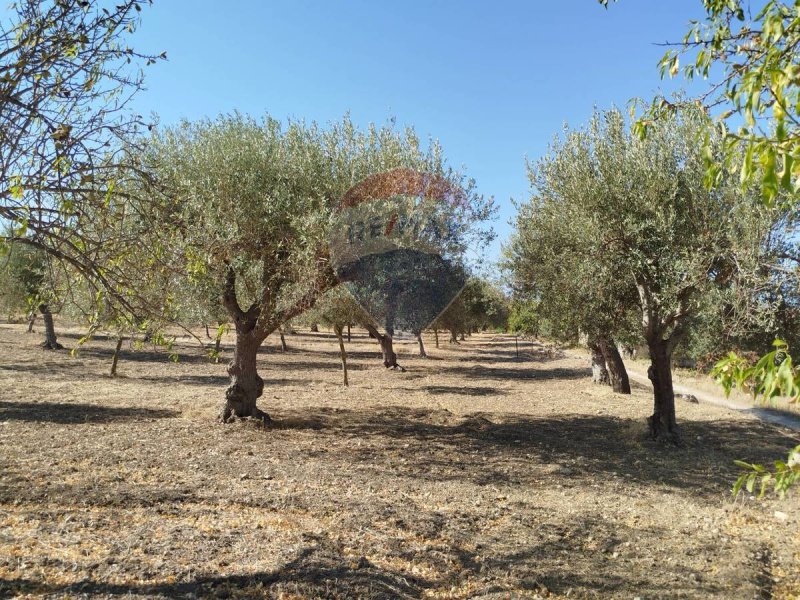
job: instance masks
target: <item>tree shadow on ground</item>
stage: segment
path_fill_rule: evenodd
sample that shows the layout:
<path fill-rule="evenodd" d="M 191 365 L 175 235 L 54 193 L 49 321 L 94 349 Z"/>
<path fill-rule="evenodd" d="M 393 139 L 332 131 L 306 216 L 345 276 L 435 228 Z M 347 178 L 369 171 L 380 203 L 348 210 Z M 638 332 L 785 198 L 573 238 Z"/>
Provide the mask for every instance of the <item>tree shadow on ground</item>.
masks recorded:
<path fill-rule="evenodd" d="M 684 443 L 680 448 L 648 440 L 644 421 L 601 415 L 563 415 L 541 418 L 515 414 L 473 414 L 460 417 L 446 410 L 417 409 L 394 406 L 361 410 L 332 409 L 324 408 L 291 413 L 276 411 L 274 427 L 280 429 L 315 429 L 322 438 L 314 442 L 336 449 L 331 459 L 348 464 L 361 463 L 367 469 L 435 481 L 469 481 L 483 485 L 539 485 L 557 481 L 568 487 L 579 486 L 586 477 L 609 477 L 608 482 L 654 484 L 684 490 L 695 496 L 718 496 L 728 490 L 737 468 L 732 463 L 739 458 L 753 462 L 770 462 L 798 442 L 774 427 L 750 421 L 681 422 Z M 354 440 L 371 441 L 360 445 Z M 405 460 L 398 462 L 398 451 Z"/>
<path fill-rule="evenodd" d="M 46 422 L 60 424 L 104 423 L 132 421 L 142 421 L 178 417 L 181 413 L 173 410 L 136 407 L 113 407 L 89 404 L 72 403 L 30 402 L 16 402 L 0 401 L 0 421 Z"/>
<path fill-rule="evenodd" d="M 431 385 L 422 387 L 422 391 L 434 395 L 451 394 L 460 395 L 477 396 L 504 395 L 506 392 L 495 387 L 489 387 L 479 386 L 477 387 L 459 386 Z"/>
<path fill-rule="evenodd" d="M 491 367 L 478 364 L 467 366 L 443 367 L 440 372 L 454 375 L 461 378 L 476 380 L 496 380 L 500 381 L 511 380 L 538 380 L 565 379 L 569 380 L 585 378 L 591 375 L 589 368 L 577 367 L 544 367 L 538 366 L 526 369 L 524 361 L 519 361 L 520 368 Z M 537 361 L 538 365 L 546 364 L 549 359 Z"/>
<path fill-rule="evenodd" d="M 722 592 L 716 584 L 691 580 L 690 575 L 700 573 L 692 567 L 669 581 L 655 581 L 622 570 L 606 557 L 616 540 L 612 537 L 607 548 L 589 552 L 584 544 L 587 538 L 608 539 L 610 524 L 601 520 L 584 519 L 574 523 L 554 523 L 538 531 L 523 548 L 502 546 L 500 553 L 486 556 L 458 544 L 435 544 L 426 555 L 426 575 L 412 573 L 407 568 L 376 565 L 364 557 L 343 555 L 342 550 L 320 535 L 306 535 L 307 545 L 296 552 L 297 556 L 278 569 L 247 574 L 219 575 L 208 574 L 173 583 L 131 584 L 110 583 L 97 579 L 87 579 L 69 584 L 54 584 L 29 578 L 0 579 L 0 594 L 16 595 L 33 594 L 143 598 L 232 597 L 302 597 L 396 599 L 415 599 L 437 590 L 443 592 L 471 580 L 469 597 L 506 598 L 529 593 L 548 595 L 552 593 L 570 595 L 570 589 L 624 595 L 634 593 L 661 596 L 709 596 Z M 614 532 L 620 539 L 636 539 L 641 532 L 625 526 L 626 532 Z M 412 556 L 404 556 L 401 551 L 396 564 L 407 563 Z M 563 556 L 570 557 L 570 566 L 560 564 Z M 660 532 L 647 531 L 649 536 Z"/>

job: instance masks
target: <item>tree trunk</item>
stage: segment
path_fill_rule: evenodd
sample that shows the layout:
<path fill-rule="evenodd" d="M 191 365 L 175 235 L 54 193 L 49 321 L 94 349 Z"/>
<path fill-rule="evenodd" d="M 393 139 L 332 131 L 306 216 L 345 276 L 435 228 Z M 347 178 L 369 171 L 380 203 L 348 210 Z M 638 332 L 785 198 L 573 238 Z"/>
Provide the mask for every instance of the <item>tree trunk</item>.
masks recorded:
<path fill-rule="evenodd" d="M 631 389 L 628 374 L 621 356 L 613 340 L 602 338 L 597 341 L 606 365 L 608 369 L 609 377 L 612 388 L 614 392 L 624 394 L 631 394 Z"/>
<path fill-rule="evenodd" d="M 248 324 L 237 324 L 236 341 L 233 359 L 228 368 L 228 373 L 231 378 L 231 384 L 226 390 L 226 403 L 223 410 L 222 418 L 226 423 L 236 417 L 253 417 L 266 421 L 270 420 L 269 416 L 256 406 L 256 402 L 263 392 L 263 381 L 257 372 L 257 352 L 263 340 L 256 336 Z"/>
<path fill-rule="evenodd" d="M 351 341 L 351 326 L 349 323 L 347 326 L 347 342 L 350 343 Z"/>
<path fill-rule="evenodd" d="M 458 344 L 457 335 L 455 331 L 451 329 L 450 332 L 450 338 L 449 343 L 452 344 Z"/>
<path fill-rule="evenodd" d="M 460 341 L 466 341 L 465 335 L 464 332 L 461 332 L 460 337 Z"/>
<path fill-rule="evenodd" d="M 427 356 L 422 337 L 422 333 L 417 336 L 419 347 L 419 356 L 425 358 L 427 358 Z"/>
<path fill-rule="evenodd" d="M 678 442 L 680 437 L 676 422 L 674 395 L 671 367 L 671 352 L 666 341 L 658 339 L 648 342 L 651 360 L 651 365 L 648 370 L 648 377 L 653 384 L 654 396 L 654 413 L 648 420 L 650 433 L 653 438 L 673 442 Z"/>
<path fill-rule="evenodd" d="M 347 356 L 342 334 L 342 327 L 335 327 L 334 330 L 337 337 L 339 343 L 340 355 L 342 365 L 343 381 L 344 386 L 347 387 L 349 386 L 348 378 L 347 361 Z"/>
<path fill-rule="evenodd" d="M 597 340 L 591 340 L 588 345 L 591 352 L 591 358 L 592 380 L 594 384 L 609 384 L 609 374 L 606 365 L 606 361 L 600 345 Z"/>
<path fill-rule="evenodd" d="M 312 323 L 310 327 L 310 331 L 313 332 L 317 332 L 319 331 L 317 323 Z"/>
<path fill-rule="evenodd" d="M 32 311 L 29 312 L 28 317 L 28 329 L 27 327 L 26 333 L 31 333 L 33 332 L 33 328 L 37 317 L 36 312 L 32 310 Z"/>
<path fill-rule="evenodd" d="M 212 339 L 212 336 L 211 338 L 209 327 L 207 323 L 204 323 L 205 332 L 206 336 L 208 339 Z"/>
<path fill-rule="evenodd" d="M 281 346 L 282 351 L 284 352 L 288 351 L 288 347 L 285 339 L 283 331 L 282 330 L 278 332 L 280 333 L 279 334 Z"/>
<path fill-rule="evenodd" d="M 434 329 L 435 341 L 435 346 L 438 350 L 439 346 L 439 340 L 438 329 Z"/>
<path fill-rule="evenodd" d="M 404 372 L 406 370 L 397 363 L 397 356 L 393 349 L 393 340 L 391 334 L 381 334 L 373 325 L 366 325 L 366 327 L 371 336 L 378 340 L 380 345 L 383 359 L 383 363 L 386 368 L 398 369 Z"/>
<path fill-rule="evenodd" d="M 117 373 L 117 369 L 118 361 L 124 339 L 122 336 L 118 336 L 116 345 L 114 353 L 112 358 L 112 362 L 110 372 L 110 376 L 115 377 Z"/>
<path fill-rule="evenodd" d="M 223 332 L 222 324 L 220 324 L 217 331 L 215 339 L 214 350 L 214 362 L 219 364 L 221 357 L 220 349 L 221 343 L 221 339 Z"/>
<path fill-rule="evenodd" d="M 43 317 L 45 328 L 45 340 L 40 346 L 45 349 L 56 350 L 63 349 L 63 346 L 58 342 L 54 327 L 54 323 L 53 316 L 47 304 L 43 303 L 39 305 L 39 310 Z"/>

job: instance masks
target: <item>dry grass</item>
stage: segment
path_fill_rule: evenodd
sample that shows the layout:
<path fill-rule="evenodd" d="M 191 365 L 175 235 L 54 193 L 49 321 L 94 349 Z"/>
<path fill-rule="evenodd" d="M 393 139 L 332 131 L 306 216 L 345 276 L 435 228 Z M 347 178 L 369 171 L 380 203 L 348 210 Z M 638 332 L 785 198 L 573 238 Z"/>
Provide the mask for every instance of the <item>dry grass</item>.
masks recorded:
<path fill-rule="evenodd" d="M 730 496 L 734 457 L 765 461 L 784 453 L 798 438 L 739 413 L 704 404 L 678 404 L 687 446 L 678 449 L 656 446 L 640 437 L 651 402 L 647 390 L 638 386 L 630 398 L 591 385 L 583 358 L 549 355 L 539 346 L 524 343 L 522 359 L 515 359 L 513 340 L 488 335 L 474 336 L 460 346 L 435 349 L 428 339 L 429 360 L 414 358 L 415 341 L 398 345 L 406 373 L 384 371 L 375 344 L 360 333 L 350 342 L 351 388 L 342 388 L 334 338 L 324 333 L 286 336 L 292 350 L 282 354 L 270 339 L 260 367 L 267 386 L 260 403 L 277 421 L 266 430 L 247 420 L 223 427 L 216 421 L 226 380 L 224 365 L 211 365 L 199 350 L 186 346 L 177 365 L 156 351 L 125 352 L 116 379 L 107 377 L 113 343 L 98 339 L 76 356 L 39 350 L 19 325 L 0 326 L 0 597 L 494 598 L 587 597 L 791 598 L 800 595 L 799 499 L 757 501 Z M 74 347 L 76 338 L 63 335 L 62 342 Z"/>

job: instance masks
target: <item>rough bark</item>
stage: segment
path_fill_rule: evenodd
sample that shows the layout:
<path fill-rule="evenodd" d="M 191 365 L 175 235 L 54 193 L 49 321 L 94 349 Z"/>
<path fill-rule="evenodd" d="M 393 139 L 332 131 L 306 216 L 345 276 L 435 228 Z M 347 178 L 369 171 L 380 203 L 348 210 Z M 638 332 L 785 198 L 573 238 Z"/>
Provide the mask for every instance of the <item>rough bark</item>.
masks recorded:
<path fill-rule="evenodd" d="M 601 338 L 596 341 L 602 353 L 608 372 L 610 383 L 614 392 L 624 394 L 631 394 L 631 388 L 626 368 L 617 347 L 611 339 Z"/>
<path fill-rule="evenodd" d="M 600 345 L 597 340 L 592 340 L 588 343 L 591 354 L 592 381 L 596 384 L 607 384 L 610 382 L 609 375 L 606 365 L 606 361 Z"/>
<path fill-rule="evenodd" d="M 343 381 L 343 385 L 348 388 L 349 385 L 348 379 L 347 360 L 347 355 L 345 347 L 342 333 L 343 333 L 342 327 L 335 327 L 334 330 L 337 337 L 339 343 L 340 357 L 342 365 Z"/>
<path fill-rule="evenodd" d="M 667 341 L 657 339 L 648 341 L 648 346 L 651 359 L 651 364 L 648 370 L 648 377 L 653 384 L 654 398 L 654 408 L 653 415 L 648 420 L 650 435 L 655 439 L 678 442 L 681 437 L 677 426 L 675 412 L 675 402 L 671 368 L 671 350 Z"/>
<path fill-rule="evenodd" d="M 112 358 L 112 362 L 110 372 L 110 376 L 115 377 L 117 373 L 118 360 L 120 355 L 121 349 L 124 339 L 122 336 L 118 336 L 116 345 L 114 353 Z"/>
<path fill-rule="evenodd" d="M 422 337 L 422 334 L 417 335 L 417 336 L 419 348 L 419 356 L 423 358 L 427 358 L 427 354 L 424 345 Z"/>
<path fill-rule="evenodd" d="M 235 417 L 252 417 L 268 421 L 270 417 L 256 406 L 257 399 L 262 395 L 264 384 L 257 371 L 257 353 L 262 341 L 252 329 L 248 330 L 237 323 L 236 341 L 233 359 L 228 368 L 228 373 L 231 378 L 231 383 L 225 392 L 226 402 L 223 410 L 222 419 L 227 422 Z"/>
<path fill-rule="evenodd" d="M 42 315 L 45 326 L 45 339 L 41 346 L 42 348 L 52 350 L 58 350 L 63 349 L 63 346 L 58 342 L 54 327 L 54 323 L 53 316 L 46 302 L 39 305 L 39 310 Z"/>

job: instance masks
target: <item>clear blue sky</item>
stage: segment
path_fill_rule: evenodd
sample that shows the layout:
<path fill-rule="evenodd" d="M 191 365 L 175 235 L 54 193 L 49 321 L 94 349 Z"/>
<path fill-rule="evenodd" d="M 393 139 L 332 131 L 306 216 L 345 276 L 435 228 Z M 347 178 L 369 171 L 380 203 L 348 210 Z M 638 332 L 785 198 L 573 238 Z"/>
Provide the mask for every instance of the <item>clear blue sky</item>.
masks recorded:
<path fill-rule="evenodd" d="M 622 0 L 605 11 L 595 0 L 522 0 L 505 3 L 440 1 L 395 2 L 367 1 L 158 0 L 142 12 L 143 22 L 134 39 L 137 49 L 168 52 L 169 61 L 147 69 L 147 91 L 138 96 L 137 110 L 156 113 L 164 124 L 232 111 L 324 121 L 337 120 L 348 110 L 356 123 L 382 122 L 396 116 L 398 126 L 413 125 L 421 136 L 440 139 L 450 162 L 476 179 L 481 193 L 494 196 L 501 209 L 496 225 L 500 237 L 491 252 L 496 257 L 514 213 L 510 198 L 523 199 L 527 192 L 524 158 L 540 156 L 565 121 L 577 126 L 588 119 L 594 106 L 624 105 L 631 96 L 647 96 L 676 87 L 660 80 L 656 63 L 664 51 L 653 43 L 681 39 L 689 19 L 702 16 L 701 0 Z"/>

